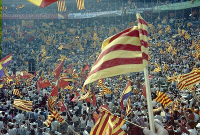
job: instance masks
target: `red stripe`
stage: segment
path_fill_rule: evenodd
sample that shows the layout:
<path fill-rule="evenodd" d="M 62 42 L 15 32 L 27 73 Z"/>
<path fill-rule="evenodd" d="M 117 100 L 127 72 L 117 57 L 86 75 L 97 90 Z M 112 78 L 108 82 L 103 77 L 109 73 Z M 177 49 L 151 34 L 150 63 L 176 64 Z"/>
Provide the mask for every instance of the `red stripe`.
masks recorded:
<path fill-rule="evenodd" d="M 141 46 L 139 46 L 128 44 L 124 45 L 120 44 L 116 44 L 118 45 L 115 45 L 109 48 L 102 52 L 98 59 L 93 65 L 94 67 L 102 58 L 102 57 L 109 53 L 113 51 L 123 50 L 128 51 L 141 51 Z"/>
<path fill-rule="evenodd" d="M 119 135 L 121 132 L 125 132 L 120 128 L 118 131 L 111 135 Z M 118 124 L 117 126 L 119 126 Z M 115 128 L 116 128 L 116 127 L 115 126 Z"/>
<path fill-rule="evenodd" d="M 148 37 L 148 32 L 147 31 L 143 29 L 139 29 L 139 34 L 140 34 L 144 35 Z"/>
<path fill-rule="evenodd" d="M 142 58 L 148 61 L 148 55 L 143 52 L 142 54 Z"/>
<path fill-rule="evenodd" d="M 104 130 L 105 130 L 106 124 L 107 123 L 109 119 L 109 115 L 105 113 L 103 114 L 102 114 L 104 118 L 105 116 L 104 115 L 106 115 L 105 121 L 104 122 L 102 127 L 98 127 L 101 128 L 100 133 L 99 131 L 100 135 L 102 135 Z"/>
<path fill-rule="evenodd" d="M 98 67 L 94 70 L 91 71 L 88 77 L 88 78 L 93 74 L 99 71 L 109 68 L 122 65 L 137 64 L 142 64 L 143 62 L 142 63 L 142 58 L 114 58 L 116 59 L 112 59 L 104 62 Z"/>
<path fill-rule="evenodd" d="M 178 83 L 181 83 L 185 81 L 186 80 L 188 80 L 194 77 L 199 76 L 199 74 L 195 74 L 189 77 L 188 76 L 192 74 L 188 74 L 185 78 L 184 76 L 183 79 Z"/>
<path fill-rule="evenodd" d="M 148 25 L 145 20 L 144 20 L 140 18 L 139 19 L 138 17 L 137 22 L 145 25 L 148 26 Z"/>
<path fill-rule="evenodd" d="M 139 31 L 136 29 L 135 29 L 131 31 L 123 34 L 118 37 L 121 37 L 127 36 L 134 37 L 139 37 Z"/>
<path fill-rule="evenodd" d="M 12 56 L 12 54 L 9 55 L 0 60 L 0 62 L 3 62 L 4 61 Z"/>
<path fill-rule="evenodd" d="M 115 35 L 110 39 L 109 44 L 111 42 L 123 34 L 129 32 L 132 28 L 133 27 L 129 28 Z"/>
<path fill-rule="evenodd" d="M 199 79 L 195 81 L 184 86 L 186 87 L 192 84 L 194 84 L 199 81 L 200 81 L 200 79 Z M 199 78 L 198 76 L 197 78 Z"/>
<path fill-rule="evenodd" d="M 145 46 L 143 47 L 148 48 L 148 43 L 146 41 L 142 40 L 140 40 L 141 44 L 141 46 Z"/>
<path fill-rule="evenodd" d="M 15 105 L 15 103 L 13 107 L 19 108 L 26 111 L 31 111 L 32 107 L 30 108 L 25 108 L 21 106 Z"/>

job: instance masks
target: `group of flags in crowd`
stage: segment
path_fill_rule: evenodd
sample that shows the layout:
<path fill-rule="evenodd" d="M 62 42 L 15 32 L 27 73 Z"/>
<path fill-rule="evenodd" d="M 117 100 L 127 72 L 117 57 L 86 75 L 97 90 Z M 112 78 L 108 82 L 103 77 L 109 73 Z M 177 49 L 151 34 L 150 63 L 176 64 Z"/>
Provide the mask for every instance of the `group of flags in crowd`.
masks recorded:
<path fill-rule="evenodd" d="M 127 29 L 117 34 L 110 37 L 103 42 L 101 50 L 101 53 L 96 61 L 93 65 L 91 71 L 88 76 L 84 72 L 85 70 L 89 70 L 88 64 L 81 70 L 81 74 L 84 76 L 85 80 L 82 90 L 82 96 L 78 99 L 77 99 L 79 95 L 77 91 L 75 91 L 76 95 L 72 101 L 73 102 L 77 100 L 82 100 L 86 99 L 87 102 L 93 103 L 94 106 L 96 106 L 96 99 L 94 91 L 92 92 L 89 85 L 89 90 L 86 90 L 88 84 L 93 82 L 98 81 L 97 85 L 102 88 L 101 97 L 105 94 L 111 94 L 112 92 L 110 89 L 103 85 L 103 78 L 110 77 L 131 72 L 138 72 L 143 70 L 148 64 L 148 55 L 147 32 L 147 24 L 138 13 L 137 16 L 138 25 Z M 52 87 L 51 93 L 48 98 L 48 109 L 50 113 L 47 120 L 43 123 L 49 126 L 53 118 L 56 118 L 60 123 L 64 123 L 65 121 L 55 108 L 57 105 L 56 101 L 58 97 L 59 93 L 59 89 L 68 89 L 70 90 L 74 88 L 68 84 L 71 82 L 76 82 L 76 86 L 80 84 L 76 80 L 77 76 L 74 72 L 71 64 L 67 69 L 62 72 L 72 74 L 74 79 L 65 77 L 60 75 L 64 64 L 64 58 L 61 63 L 54 69 L 55 76 L 54 80 L 58 83 L 53 84 L 46 78 L 44 78 L 44 71 L 39 78 L 37 82 L 38 93 L 41 88 Z M 109 110 L 109 108 L 104 106 L 99 109 L 101 115 L 94 114 L 96 121 L 95 125 L 92 129 L 90 134 L 93 135 L 105 134 L 110 135 L 124 135 L 126 134 L 121 128 L 125 120 L 112 114 Z M 25 72 L 21 75 L 10 77 L 7 72 L 4 68 L 11 62 L 12 58 L 12 54 L 11 54 L 4 58 L 0 62 L 0 78 L 4 77 L 4 81 L 5 80 L 10 82 L 15 77 L 15 85 L 20 84 L 20 80 L 25 77 L 29 81 L 33 80 L 34 75 Z M 200 77 L 198 77 L 200 69 L 196 69 L 191 72 L 185 75 L 179 76 L 169 77 L 170 81 L 179 80 L 178 87 L 183 88 L 188 87 L 198 82 Z M 124 109 L 123 105 L 123 101 L 127 99 L 126 114 L 127 117 L 131 112 L 131 101 L 130 97 L 132 93 L 131 84 L 130 80 L 128 80 L 127 84 L 120 98 L 121 102 L 120 104 L 122 110 Z M 33 104 L 32 101 L 27 101 L 20 99 L 14 99 L 13 107 L 26 111 L 30 112 Z M 171 99 L 163 92 L 157 92 L 157 97 L 155 101 L 159 102 L 165 107 L 172 103 Z M 61 94 L 61 101 L 59 104 L 61 107 L 60 111 L 65 111 L 67 110 L 64 104 L 65 102 L 63 97 Z M 14 89 L 13 94 L 22 97 L 18 89 Z M 193 110 L 198 113 L 200 111 Z M 35 76 L 39 74 L 36 72 Z M 119 88 L 120 84 L 116 87 Z M 122 80 L 122 77 L 118 78 Z M 92 96 L 92 100 L 88 100 L 91 98 Z M 158 63 L 156 66 L 159 67 Z M 115 92 L 117 92 L 117 88 Z"/>

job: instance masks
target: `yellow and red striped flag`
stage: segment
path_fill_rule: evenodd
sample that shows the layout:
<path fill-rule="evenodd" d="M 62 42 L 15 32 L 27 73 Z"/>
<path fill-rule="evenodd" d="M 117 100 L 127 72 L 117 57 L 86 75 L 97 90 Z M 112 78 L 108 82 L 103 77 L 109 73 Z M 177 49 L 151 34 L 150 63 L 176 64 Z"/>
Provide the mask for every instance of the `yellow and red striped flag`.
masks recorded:
<path fill-rule="evenodd" d="M 92 94 L 90 90 L 84 95 L 80 97 L 82 98 L 77 99 L 79 100 L 77 101 L 81 101 L 87 98 L 92 97 Z"/>
<path fill-rule="evenodd" d="M 45 122 L 42 123 L 44 124 L 48 127 L 49 127 L 54 117 L 53 115 L 48 115 L 48 117 Z"/>
<path fill-rule="evenodd" d="M 27 101 L 19 99 L 15 99 L 13 104 L 13 108 L 14 107 L 27 112 L 31 112 L 33 102 L 31 101 Z"/>
<path fill-rule="evenodd" d="M 166 63 L 164 63 L 163 70 L 163 71 L 167 71 L 168 69 L 168 65 L 167 67 Z"/>
<path fill-rule="evenodd" d="M 18 89 L 14 89 L 13 94 L 19 96 L 21 99 L 22 97 L 22 95 L 20 94 Z"/>
<path fill-rule="evenodd" d="M 180 80 L 178 81 L 177 88 L 178 86 L 179 90 L 184 90 L 182 89 L 187 88 L 193 86 L 195 84 L 199 83 L 200 81 L 200 68 L 196 69 L 195 67 L 191 72 L 183 75 L 181 75 Z"/>
<path fill-rule="evenodd" d="M 108 87 L 104 86 L 103 85 L 103 90 L 104 94 L 112 94 L 112 92 Z"/>
<path fill-rule="evenodd" d="M 53 115 L 57 120 L 58 122 L 62 124 L 63 123 L 65 122 L 64 118 L 57 112 L 59 111 L 55 111 L 54 110 Z"/>
<path fill-rule="evenodd" d="M 84 0 L 76 0 L 77 4 L 77 9 L 80 10 L 85 9 L 84 4 Z"/>
<path fill-rule="evenodd" d="M 162 93 L 164 92 L 157 91 L 157 96 L 155 100 L 154 98 L 155 101 L 161 103 L 164 107 L 164 108 L 173 102 L 172 101 L 166 94 Z"/>
<path fill-rule="evenodd" d="M 171 113 L 172 115 L 174 110 L 178 110 L 178 100 L 175 100 L 173 103 L 171 110 Z"/>
<path fill-rule="evenodd" d="M 54 107 L 55 101 L 53 101 L 49 96 L 48 99 L 48 108 L 50 113 L 53 114 L 54 109 L 53 105 Z"/>
<path fill-rule="evenodd" d="M 111 133 L 109 134 L 116 135 L 126 135 L 126 134 L 121 128 L 122 125 L 124 124 L 125 120 L 112 114 L 108 111 L 104 109 L 103 110 L 103 106 L 101 110 L 101 115 L 97 122 L 96 122 L 94 126 L 91 130 L 90 135 L 103 135 L 108 133 L 109 132 Z"/>
<path fill-rule="evenodd" d="M 145 21 L 140 15 L 141 14 L 137 14 L 137 16 L 138 26 L 135 26 L 127 29 L 115 35 L 110 37 L 105 40 L 104 41 L 102 45 L 102 51 L 97 60 L 93 65 L 91 71 L 88 76 L 84 84 L 84 86 L 99 79 L 114 76 L 131 72 L 138 72 L 143 70 L 146 65 L 148 65 L 148 52 L 147 35 L 147 31 L 148 25 Z M 82 92 L 83 94 L 84 90 L 83 88 Z"/>
<path fill-rule="evenodd" d="M 156 72 L 160 72 L 161 70 L 161 68 L 159 67 L 157 68 L 155 68 L 152 72 L 152 73 Z"/>
<path fill-rule="evenodd" d="M 129 96 L 126 108 L 126 114 L 124 115 L 128 116 L 131 112 L 131 101 Z"/>
<path fill-rule="evenodd" d="M 61 1 L 57 1 L 58 11 L 66 11 L 65 0 L 59 0 Z"/>

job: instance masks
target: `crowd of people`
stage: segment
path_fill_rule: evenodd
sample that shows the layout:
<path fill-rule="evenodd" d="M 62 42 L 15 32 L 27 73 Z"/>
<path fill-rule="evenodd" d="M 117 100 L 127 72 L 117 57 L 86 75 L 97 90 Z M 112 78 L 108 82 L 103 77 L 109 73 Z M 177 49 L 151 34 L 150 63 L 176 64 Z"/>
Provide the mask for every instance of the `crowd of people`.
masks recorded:
<path fill-rule="evenodd" d="M 95 93 L 97 104 L 96 106 L 85 100 L 72 102 L 72 100 L 76 95 L 75 91 L 81 95 L 81 90 L 84 80 L 81 70 L 88 64 L 90 68 L 100 53 L 103 40 L 129 27 L 136 25 L 135 18 L 128 18 L 124 17 L 123 24 L 118 20 L 112 20 L 101 18 L 95 21 L 92 19 L 77 20 L 28 20 L 29 22 L 22 20 L 3 20 L 2 41 L 2 58 L 12 53 L 12 63 L 7 66 L 8 74 L 12 76 L 17 73 L 22 72 L 26 72 L 29 65 L 28 63 L 30 59 L 34 59 L 37 72 L 29 85 L 25 80 L 21 78 L 20 84 L 16 84 L 15 78 L 13 78 L 14 84 L 6 84 L 2 82 L 0 106 L 0 126 L 1 134 L 6 135 L 52 135 L 56 134 L 71 135 L 76 133 L 81 134 L 89 134 L 95 123 L 93 112 L 99 114 L 99 107 L 106 104 L 112 113 L 125 119 L 142 127 L 149 127 L 147 100 L 142 94 L 142 89 L 144 81 L 144 76 L 143 72 L 137 73 L 131 73 L 124 75 L 107 78 L 104 78 L 103 84 L 113 91 L 113 94 L 105 94 L 102 98 L 99 95 L 103 88 L 98 86 L 96 81 L 91 88 Z M 167 76 L 171 76 L 180 74 L 184 74 L 188 72 L 188 65 L 190 72 L 195 65 L 199 69 L 199 59 L 194 54 L 197 50 L 194 44 L 198 46 L 200 38 L 199 36 L 200 26 L 199 22 L 191 22 L 187 20 L 183 20 L 182 25 L 179 25 L 179 31 L 174 17 L 159 17 L 151 22 L 147 19 L 149 26 L 149 73 L 154 76 L 150 81 L 151 94 L 154 113 L 154 119 L 168 131 L 168 134 L 180 134 L 184 133 L 192 135 L 198 135 L 197 126 L 199 122 L 199 115 L 187 108 L 195 109 L 199 111 L 199 84 L 195 85 L 192 91 L 185 90 L 181 91 L 175 86 L 177 82 L 167 83 Z M 48 118 L 49 112 L 47 100 L 50 95 L 53 85 L 38 91 L 37 82 L 41 75 L 53 84 L 54 78 L 53 71 L 63 59 L 66 59 L 62 69 L 67 69 L 71 63 L 74 73 L 78 73 L 78 77 L 74 77 L 72 74 L 60 73 L 64 77 L 72 78 L 77 81 L 71 82 L 72 89 L 67 88 L 63 90 L 59 89 L 59 95 L 55 102 L 60 103 L 62 94 L 64 100 L 64 104 L 67 109 L 66 111 L 61 111 L 61 106 L 54 106 L 65 120 L 62 125 L 54 118 L 48 128 L 43 122 Z M 126 110 L 127 100 L 124 100 L 124 110 L 120 110 L 121 95 L 127 83 L 128 78 L 131 82 L 131 86 L 133 91 L 131 97 L 131 115 L 125 116 Z M 172 109 L 173 103 L 165 108 L 158 102 L 154 101 L 157 91 L 164 91 L 172 101 L 177 101 L 179 106 L 174 110 Z M 33 107 L 30 113 L 13 107 L 13 101 L 20 98 L 27 101 L 33 101 Z M 143 135 L 143 129 L 127 122 L 121 128 L 130 135 Z M 155 63 L 157 63 L 162 69 L 165 63 L 168 67 L 167 71 L 162 70 L 158 72 L 151 73 L 156 68 Z M 13 89 L 18 89 L 23 98 L 13 94 Z M 186 31 L 190 36 L 186 37 Z M 168 49 L 171 45 L 172 49 Z M 118 92 L 114 92 L 118 88 Z"/>

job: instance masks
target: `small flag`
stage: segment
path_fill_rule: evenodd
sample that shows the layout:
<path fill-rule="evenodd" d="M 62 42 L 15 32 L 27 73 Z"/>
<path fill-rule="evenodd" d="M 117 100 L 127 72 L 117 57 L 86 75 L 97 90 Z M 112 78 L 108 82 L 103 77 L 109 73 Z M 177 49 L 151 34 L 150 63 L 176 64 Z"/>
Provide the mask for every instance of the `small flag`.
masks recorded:
<path fill-rule="evenodd" d="M 57 1 L 58 9 L 58 11 L 66 11 L 65 0 L 59 0 L 61 1 Z"/>
<path fill-rule="evenodd" d="M 154 98 L 155 101 L 161 103 L 164 107 L 164 108 L 172 103 L 172 100 L 165 94 L 163 92 L 157 91 L 156 94 L 157 92 L 157 96 L 155 100 Z"/>
<path fill-rule="evenodd" d="M 84 4 L 84 0 L 76 0 L 77 4 L 77 9 L 80 10 L 85 9 Z"/>
<path fill-rule="evenodd" d="M 20 94 L 18 89 L 14 89 L 13 94 L 14 95 L 16 95 L 20 97 L 21 99 L 22 97 L 22 95 Z"/>
<path fill-rule="evenodd" d="M 126 114 L 124 115 L 128 116 L 131 112 L 131 101 L 129 96 L 126 108 Z"/>
<path fill-rule="evenodd" d="M 99 79 L 97 85 L 97 86 L 102 87 L 103 87 L 103 79 Z"/>
<path fill-rule="evenodd" d="M 168 69 L 168 65 L 167 67 L 166 63 L 164 63 L 163 70 L 163 71 L 167 71 Z"/>
<path fill-rule="evenodd" d="M 15 99 L 13 104 L 13 108 L 14 107 L 27 112 L 31 112 L 33 102 L 31 101 L 27 101 L 19 99 Z"/>

